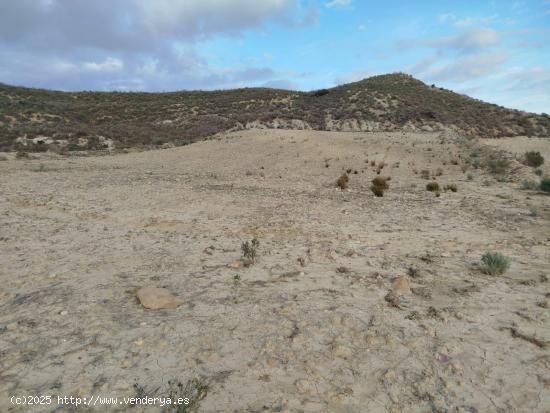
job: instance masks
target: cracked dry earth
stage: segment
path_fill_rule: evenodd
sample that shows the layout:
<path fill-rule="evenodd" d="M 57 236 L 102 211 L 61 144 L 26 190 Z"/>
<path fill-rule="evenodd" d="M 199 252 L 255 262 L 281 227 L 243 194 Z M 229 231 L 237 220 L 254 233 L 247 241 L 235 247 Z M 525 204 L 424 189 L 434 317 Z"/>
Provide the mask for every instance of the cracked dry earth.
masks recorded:
<path fill-rule="evenodd" d="M 472 181 L 452 160 L 464 159 L 470 150 L 458 136 L 423 133 L 352 133 L 250 130 L 179 148 L 108 156 L 62 158 L 47 154 L 36 160 L 8 160 L 0 163 L 0 283 L 0 412 L 53 411 L 177 411 L 166 407 L 124 407 L 16 406 L 9 404 L 9 395 L 135 396 L 165 394 L 170 379 L 185 383 L 196 377 L 208 386 L 207 395 L 194 407 L 201 412 L 550 412 L 550 327 L 548 310 L 550 257 L 550 197 L 521 189 L 518 179 L 499 183 L 482 170 L 470 170 Z M 185 303 L 175 310 L 147 310 L 135 298 L 136 289 L 143 286 L 166 287 Z M 484 251 L 499 251 L 511 259 L 511 268 L 502 276 L 485 275 L 478 266 Z M 419 170 L 441 168 L 440 184 L 457 183 L 458 192 L 443 192 L 439 198 L 427 191 Z M 258 263 L 248 267 L 227 267 L 241 256 L 240 244 L 257 236 L 260 242 Z M 390 188 L 381 199 L 368 190 L 376 173 L 371 161 L 386 163 L 381 175 L 391 176 Z M 394 277 L 407 276 L 413 293 L 388 300 Z M 348 190 L 337 189 L 336 179 L 347 169 L 352 168 Z M 515 166 L 516 176 L 534 175 L 529 167 Z M 541 150 L 548 152 L 549 141 L 540 140 Z"/>

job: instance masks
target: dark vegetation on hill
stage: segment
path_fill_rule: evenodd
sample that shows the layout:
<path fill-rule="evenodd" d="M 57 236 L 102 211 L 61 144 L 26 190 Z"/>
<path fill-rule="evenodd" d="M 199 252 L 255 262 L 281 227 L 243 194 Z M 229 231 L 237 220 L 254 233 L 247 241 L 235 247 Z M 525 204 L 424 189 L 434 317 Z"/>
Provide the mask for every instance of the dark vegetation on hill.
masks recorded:
<path fill-rule="evenodd" d="M 202 91 L 159 93 L 83 92 L 73 93 L 16 87 L 0 84 L 0 151 L 20 149 L 22 137 L 26 137 L 25 151 L 46 150 L 49 145 L 36 138 L 34 144 L 28 140 L 39 137 L 47 137 L 49 142 L 56 141 L 70 149 L 100 149 L 104 144 L 104 138 L 111 139 L 117 148 L 161 145 L 165 143 L 187 144 L 225 130 L 262 125 L 281 128 L 310 128 L 318 130 L 391 130 L 420 128 L 426 130 L 451 128 L 472 136 L 493 137 L 524 135 L 531 136 L 548 136 L 550 132 L 550 117 L 508 109 L 423 83 L 405 74 L 392 74 L 372 77 L 358 82 L 312 92 L 300 92 L 261 88 L 251 88 L 221 91 Z"/>

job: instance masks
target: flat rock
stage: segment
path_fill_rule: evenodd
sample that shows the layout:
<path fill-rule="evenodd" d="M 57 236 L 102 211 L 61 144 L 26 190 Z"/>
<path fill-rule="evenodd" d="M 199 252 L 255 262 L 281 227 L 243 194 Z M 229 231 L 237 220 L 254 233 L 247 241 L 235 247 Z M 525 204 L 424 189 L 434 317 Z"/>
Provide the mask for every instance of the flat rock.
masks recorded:
<path fill-rule="evenodd" d="M 407 295 L 411 294 L 410 284 L 408 278 L 405 276 L 399 276 L 392 281 L 392 290 L 395 294 L 400 295 Z"/>
<path fill-rule="evenodd" d="M 171 293 L 171 292 L 164 288 L 148 287 L 143 287 L 137 291 L 136 295 L 140 302 L 145 308 L 152 309 L 173 309 L 178 307 L 184 302 Z"/>
<path fill-rule="evenodd" d="M 236 269 L 241 268 L 245 265 L 244 264 L 241 260 L 237 260 L 228 264 L 227 267 L 230 268 Z"/>

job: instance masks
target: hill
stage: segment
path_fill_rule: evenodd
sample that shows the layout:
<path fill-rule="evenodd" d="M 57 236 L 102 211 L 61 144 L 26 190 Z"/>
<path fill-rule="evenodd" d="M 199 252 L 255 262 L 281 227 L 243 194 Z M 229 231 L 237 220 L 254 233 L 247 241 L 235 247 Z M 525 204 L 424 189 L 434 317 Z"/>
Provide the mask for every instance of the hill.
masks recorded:
<path fill-rule="evenodd" d="M 262 88 L 252 88 L 218 91 L 190 91 L 163 93 L 79 92 L 75 93 L 16 87 L 0 84 L 0 150 L 18 149 L 24 144 L 26 150 L 37 151 L 45 150 L 53 144 L 71 149 L 99 149 L 112 143 L 118 148 L 160 145 L 170 142 L 179 145 L 194 142 L 216 133 L 229 130 L 261 126 L 276 128 L 352 131 L 438 130 L 448 128 L 470 135 L 485 137 L 519 136 L 548 136 L 550 132 L 550 117 L 508 109 L 426 84 L 406 74 L 392 74 L 372 77 L 358 82 L 311 92 L 301 92 Z"/>

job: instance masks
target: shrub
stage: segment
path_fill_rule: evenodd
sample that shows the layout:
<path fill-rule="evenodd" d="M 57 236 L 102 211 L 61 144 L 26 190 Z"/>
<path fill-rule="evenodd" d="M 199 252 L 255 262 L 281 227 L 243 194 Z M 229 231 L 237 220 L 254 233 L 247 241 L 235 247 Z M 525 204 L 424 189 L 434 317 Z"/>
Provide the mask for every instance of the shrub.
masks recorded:
<path fill-rule="evenodd" d="M 370 188 L 374 195 L 378 197 L 382 197 L 384 193 L 384 191 L 388 189 L 389 187 L 388 181 L 392 178 L 386 177 L 377 177 L 372 180 L 372 184 Z"/>
<path fill-rule="evenodd" d="M 428 170 L 423 170 L 420 172 L 421 176 L 422 179 L 426 179 L 426 180 L 430 179 L 430 171 Z"/>
<path fill-rule="evenodd" d="M 319 97 L 324 96 L 328 94 L 329 94 L 329 90 L 325 89 L 320 89 L 309 93 L 315 97 Z"/>
<path fill-rule="evenodd" d="M 542 176 L 543 174 L 543 173 L 542 169 L 539 168 L 535 170 L 534 173 L 538 176 Z"/>
<path fill-rule="evenodd" d="M 17 151 L 16 155 L 16 159 L 28 159 L 29 157 L 28 153 L 24 151 Z"/>
<path fill-rule="evenodd" d="M 259 247 L 260 244 L 258 238 L 254 238 L 250 241 L 252 242 L 247 241 L 242 243 L 241 248 L 242 254 L 244 258 L 254 263 L 256 261 L 257 255 L 257 251 Z"/>
<path fill-rule="evenodd" d="M 342 174 L 338 179 L 336 184 L 340 189 L 344 190 L 348 188 L 349 180 L 349 178 L 347 174 Z"/>
<path fill-rule="evenodd" d="M 390 180 L 389 178 L 381 177 L 376 177 L 371 181 L 372 185 L 383 189 L 384 190 L 388 189 L 389 188 L 389 184 L 386 182 Z"/>
<path fill-rule="evenodd" d="M 503 274 L 509 267 L 509 260 L 505 256 L 500 253 L 496 252 L 487 252 L 482 256 L 481 260 L 484 264 L 483 268 L 484 272 L 490 275 L 494 275 Z"/>
<path fill-rule="evenodd" d="M 472 173 L 468 173 L 467 175 L 467 179 L 468 181 L 472 181 L 474 178 L 474 177 Z"/>
<path fill-rule="evenodd" d="M 530 180 L 524 180 L 521 185 L 521 189 L 524 190 L 535 190 L 538 188 L 538 184 L 534 181 Z"/>
<path fill-rule="evenodd" d="M 494 174 L 502 174 L 506 172 L 509 166 L 509 161 L 506 159 L 494 159 L 487 162 L 487 166 L 490 172 Z"/>
<path fill-rule="evenodd" d="M 436 176 L 442 176 L 443 174 L 443 169 L 439 167 L 439 169 L 438 167 L 435 173 Z"/>
<path fill-rule="evenodd" d="M 373 185 L 370 188 L 372 192 L 373 192 L 375 196 L 379 197 L 383 197 L 384 191 L 384 189 L 380 187 L 377 187 Z"/>
<path fill-rule="evenodd" d="M 550 193 L 550 177 L 546 177 L 542 179 L 539 185 L 539 189 L 542 191 Z"/>
<path fill-rule="evenodd" d="M 537 151 L 529 151 L 524 153 L 524 164 L 528 166 L 536 168 L 540 166 L 544 163 L 544 157 Z"/>
<path fill-rule="evenodd" d="M 185 386 L 180 380 L 168 380 L 167 398 L 174 400 L 183 400 L 187 399 L 188 403 L 186 404 L 175 405 L 173 408 L 165 410 L 175 413 L 189 413 L 198 411 L 202 400 L 208 395 L 209 386 L 205 379 L 201 377 L 197 378 L 193 378 L 185 383 Z M 141 394 L 137 397 L 144 397 L 148 394 Z"/>
<path fill-rule="evenodd" d="M 447 184 L 444 188 L 445 191 L 447 191 L 449 190 L 453 192 L 457 192 L 457 185 L 455 184 Z"/>
<path fill-rule="evenodd" d="M 440 192 L 440 187 L 438 183 L 436 182 L 431 182 L 426 185 L 426 187 L 427 191 L 434 192 Z"/>

